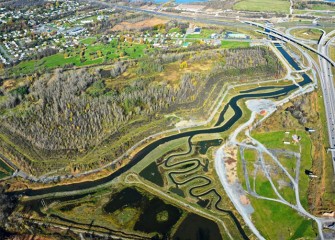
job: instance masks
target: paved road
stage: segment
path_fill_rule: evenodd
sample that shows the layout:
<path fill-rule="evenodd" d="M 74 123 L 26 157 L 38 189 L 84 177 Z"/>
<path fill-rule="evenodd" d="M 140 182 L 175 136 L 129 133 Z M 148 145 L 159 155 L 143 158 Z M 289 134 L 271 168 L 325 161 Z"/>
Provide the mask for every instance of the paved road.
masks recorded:
<path fill-rule="evenodd" d="M 291 38 L 293 38 L 300 41 L 301 42 L 302 42 L 306 44 L 318 44 L 318 42 L 317 40 L 305 39 L 296 37 L 291 34 L 291 31 L 295 29 L 315 29 L 320 30 L 324 35 L 325 33 L 326 32 L 322 29 L 318 27 L 314 26 L 308 26 L 310 27 L 302 26 L 296 26 L 294 27 L 288 28 L 285 32 L 285 34 Z"/>
<path fill-rule="evenodd" d="M 266 30 L 264 31 L 268 31 L 269 34 L 273 33 L 282 37 L 287 40 L 291 42 L 296 43 L 305 48 L 317 54 L 323 58 L 327 61 L 333 66 L 335 66 L 335 62 L 325 54 L 302 42 L 296 39 L 289 36 L 282 32 L 273 28 L 265 26 L 264 24 L 261 24 L 249 21 L 244 21 L 244 23 L 252 25 L 261 28 Z M 263 33 L 265 32 L 260 32 Z"/>
<path fill-rule="evenodd" d="M 319 56 L 319 60 L 321 71 L 320 80 L 321 86 L 323 93 L 328 129 L 329 140 L 330 148 L 335 148 L 335 91 L 333 78 L 331 66 L 327 61 Z M 323 36 L 320 41 L 318 47 L 318 51 L 328 56 L 329 54 L 329 46 L 332 41 L 335 37 L 330 38 L 335 32 L 335 30 Z M 335 152 L 331 151 L 334 173 L 335 175 Z"/>
<path fill-rule="evenodd" d="M 331 66 L 335 66 L 335 62 L 329 57 L 329 47 L 335 38 L 335 37 L 331 38 L 331 36 L 335 34 L 335 29 L 327 34 L 323 34 L 319 42 L 317 50 L 303 43 L 289 35 L 286 34 L 272 28 L 266 28 L 264 25 L 252 22 L 245 22 L 245 23 L 264 28 L 270 31 L 269 35 L 275 35 L 284 38 L 288 41 L 299 45 L 318 54 L 319 61 L 320 67 L 315 64 L 313 64 L 317 72 L 320 77 L 320 82 L 323 93 L 326 115 L 327 124 L 329 140 L 329 148 L 334 149 L 331 153 L 332 157 L 333 171 L 335 176 L 335 90 Z M 314 62 L 310 56 L 304 52 L 302 53 L 308 58 L 310 62 Z"/>
<path fill-rule="evenodd" d="M 227 17 L 229 16 L 221 17 L 215 17 L 208 15 L 202 15 L 198 14 L 193 16 L 177 14 L 177 13 L 162 12 L 155 10 L 150 10 L 134 7 L 118 5 L 118 4 L 104 2 L 97 0 L 82 0 L 83 2 L 87 2 L 99 4 L 103 6 L 129 11 L 140 12 L 144 13 L 158 16 L 163 17 L 167 17 L 172 19 L 176 19 L 190 21 L 195 21 L 204 23 L 209 24 L 223 25 L 230 26 L 246 28 L 248 26 L 244 24 L 236 22 L 236 17 Z M 250 19 L 248 18 L 244 18 L 245 20 Z M 229 21 L 231 22 L 226 22 Z"/>

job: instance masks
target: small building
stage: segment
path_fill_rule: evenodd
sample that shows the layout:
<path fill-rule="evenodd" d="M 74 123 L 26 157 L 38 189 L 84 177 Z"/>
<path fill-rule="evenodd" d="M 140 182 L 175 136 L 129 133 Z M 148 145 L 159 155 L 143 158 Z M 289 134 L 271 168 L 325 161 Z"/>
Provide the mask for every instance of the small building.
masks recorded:
<path fill-rule="evenodd" d="M 317 131 L 316 130 L 312 128 L 305 127 L 305 130 L 310 133 Z"/>
<path fill-rule="evenodd" d="M 244 34 L 239 33 L 235 33 L 227 32 L 225 36 L 225 38 L 234 39 L 250 39 L 250 36 L 248 36 Z"/>
<path fill-rule="evenodd" d="M 85 31 L 85 28 L 79 27 L 75 27 L 67 31 L 67 34 L 71 36 L 74 36 L 79 34 Z"/>
<path fill-rule="evenodd" d="M 183 48 L 187 48 L 190 44 L 190 42 L 184 42 L 182 46 Z"/>
<path fill-rule="evenodd" d="M 300 142 L 301 138 L 301 137 L 295 134 L 293 135 L 292 136 L 293 141 L 297 143 Z"/>
<path fill-rule="evenodd" d="M 199 27 L 195 27 L 193 33 L 196 34 L 200 34 L 201 32 L 201 28 Z"/>
<path fill-rule="evenodd" d="M 220 35 L 216 33 L 212 33 L 210 37 L 213 39 L 217 39 L 219 36 Z"/>

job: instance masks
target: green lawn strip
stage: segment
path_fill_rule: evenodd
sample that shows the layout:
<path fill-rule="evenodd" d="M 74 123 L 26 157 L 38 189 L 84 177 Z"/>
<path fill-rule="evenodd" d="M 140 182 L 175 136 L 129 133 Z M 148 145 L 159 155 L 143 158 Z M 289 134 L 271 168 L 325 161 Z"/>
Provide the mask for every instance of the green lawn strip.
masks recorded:
<path fill-rule="evenodd" d="M 12 168 L 5 163 L 5 162 L 1 160 L 1 157 L 0 160 L 0 171 L 4 172 L 5 173 L 12 174 L 14 172 Z"/>
<path fill-rule="evenodd" d="M 224 40 L 222 41 L 221 42 L 221 47 L 224 48 L 231 48 L 229 49 L 236 48 L 243 48 L 250 47 L 250 43 L 248 42 L 236 41 L 232 41 Z"/>
<path fill-rule="evenodd" d="M 278 154 L 277 157 L 278 159 L 281 163 L 291 175 L 293 177 L 295 176 L 295 172 L 296 162 L 297 160 L 295 156 L 291 155 L 282 154 Z"/>
<path fill-rule="evenodd" d="M 246 187 L 246 183 L 244 175 L 242 162 L 241 158 L 241 154 L 239 150 L 237 152 L 237 174 L 238 178 L 242 185 L 245 190 L 247 190 Z"/>
<path fill-rule="evenodd" d="M 270 182 L 264 174 L 262 169 L 260 169 L 257 173 L 255 181 L 255 187 L 256 193 L 260 195 L 261 196 L 277 199 L 278 198 L 273 189 Z M 251 188 L 253 188 L 253 185 L 251 185 Z"/>
<path fill-rule="evenodd" d="M 80 43 L 86 44 L 90 45 L 94 43 L 97 39 L 96 37 L 88 37 L 88 38 L 80 40 Z"/>
<path fill-rule="evenodd" d="M 253 163 L 258 160 L 257 157 L 258 155 L 256 150 L 252 149 L 245 149 L 244 152 L 244 157 L 247 162 Z"/>
<path fill-rule="evenodd" d="M 94 22 L 97 21 L 97 15 L 93 16 L 92 16 L 85 18 L 80 19 L 74 22 L 74 25 L 79 24 L 81 24 L 81 21 L 86 21 L 93 20 Z"/>
<path fill-rule="evenodd" d="M 325 187 L 323 198 L 327 200 L 327 201 L 331 201 L 335 206 L 334 189 L 333 180 L 334 182 L 333 162 L 330 154 L 326 154 L 326 159 L 324 159 L 325 163 L 325 170 L 324 174 L 328 177 L 323 178 L 325 179 L 325 183 L 324 187 Z M 326 117 L 324 103 L 323 99 L 320 97 L 318 97 L 318 103 L 320 112 L 319 113 L 320 117 L 320 121 L 321 123 L 325 123 L 326 121 Z M 325 146 L 329 146 L 329 140 L 328 133 L 327 124 L 322 124 L 320 130 L 321 131 L 323 131 L 324 138 L 323 139 L 323 145 Z"/>
<path fill-rule="evenodd" d="M 335 6 L 334 5 L 322 4 L 310 4 L 309 7 L 310 5 L 310 9 L 315 10 L 335 10 Z"/>
<path fill-rule="evenodd" d="M 181 33 L 181 29 L 179 28 L 171 28 L 168 32 L 168 33 L 172 33 L 176 32 L 177 33 Z"/>
<path fill-rule="evenodd" d="M 289 13 L 290 2 L 287 0 L 241 0 L 243 1 L 238 1 L 233 7 L 234 10 L 257 11 L 262 12 L 272 12 L 285 13 Z"/>
<path fill-rule="evenodd" d="M 198 39 L 205 38 L 210 38 L 211 36 L 211 34 L 219 32 L 217 30 L 211 29 L 201 29 L 201 30 L 200 34 L 188 34 L 187 33 L 186 38 L 200 38 Z"/>
<path fill-rule="evenodd" d="M 281 149 L 290 151 L 299 152 L 299 146 L 291 143 L 290 145 L 286 145 L 282 142 L 286 140 L 291 142 L 291 134 L 290 134 L 288 139 L 286 136 L 285 131 L 277 131 L 275 132 L 262 133 L 252 132 L 251 136 L 266 146 L 267 148 L 272 149 Z"/>
<path fill-rule="evenodd" d="M 1 171 L 0 172 L 0 179 L 2 179 L 9 176 L 10 175 L 5 172 Z"/>
<path fill-rule="evenodd" d="M 294 210 L 283 204 L 271 201 L 258 199 L 251 197 L 250 198 L 255 211 L 251 216 L 254 223 L 261 233 L 265 239 L 296 239 L 300 238 L 307 239 L 315 239 L 315 233 L 312 226 L 313 221 L 305 218 L 301 216 Z"/>
<path fill-rule="evenodd" d="M 212 134 L 200 134 L 196 135 L 193 137 L 192 137 L 191 141 L 192 143 L 196 143 L 202 141 L 207 141 L 215 139 L 220 139 L 221 137 L 222 136 L 218 133 L 214 133 Z"/>
<path fill-rule="evenodd" d="M 305 174 L 305 170 L 307 169 L 311 169 L 313 160 L 312 157 L 312 143 L 310 138 L 308 134 L 304 131 L 298 131 L 298 135 L 302 137 L 300 143 L 302 147 L 301 158 L 300 174 L 299 183 L 299 188 L 300 200 L 302 205 L 305 209 L 309 209 L 308 202 L 308 193 L 309 181 L 310 181 L 309 177 Z"/>

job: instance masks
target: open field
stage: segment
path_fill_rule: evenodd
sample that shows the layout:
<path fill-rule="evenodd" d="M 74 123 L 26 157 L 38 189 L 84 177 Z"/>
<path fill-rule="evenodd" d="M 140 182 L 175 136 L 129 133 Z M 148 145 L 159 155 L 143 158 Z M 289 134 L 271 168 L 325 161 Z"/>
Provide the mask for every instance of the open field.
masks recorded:
<path fill-rule="evenodd" d="M 157 18 L 151 18 L 149 19 L 148 19 L 134 23 L 129 22 L 125 21 L 118 24 L 111 29 L 114 31 L 121 31 L 136 30 L 138 31 L 144 28 L 148 28 L 156 26 L 165 24 L 168 20 Z"/>
<path fill-rule="evenodd" d="M 203 28 L 200 33 L 201 34 L 188 34 L 187 33 L 186 38 L 197 38 L 201 39 L 202 38 L 210 38 L 210 37 L 212 33 L 216 33 L 217 31 L 213 29 L 207 29 Z"/>
<path fill-rule="evenodd" d="M 322 4 L 314 3 L 316 4 L 311 3 L 313 4 L 308 4 L 308 9 L 317 10 L 335 10 L 335 6 L 333 5 L 326 4 Z"/>
<path fill-rule="evenodd" d="M 233 6 L 234 10 L 256 11 L 273 12 L 284 13 L 288 13 L 289 11 L 290 2 L 287 0 L 274 0 L 276 1 L 270 0 L 241 0 L 243 1 L 239 1 Z"/>
<path fill-rule="evenodd" d="M 320 37 L 322 33 L 320 30 L 316 29 L 311 29 L 305 28 L 307 29 L 294 29 L 290 32 L 292 35 L 292 36 L 305 39 L 318 40 L 319 40 Z"/>
<path fill-rule="evenodd" d="M 295 239 L 300 237 L 311 238 L 315 235 L 312 225 L 312 221 L 306 219 L 298 214 L 293 210 L 283 204 L 265 200 L 257 199 L 251 196 L 250 199 L 255 210 L 252 215 L 252 219 L 256 226 L 260 231 L 263 236 L 267 239 L 276 239 L 280 238 L 291 239 Z M 304 169 L 310 169 L 311 165 L 311 143 L 308 134 L 302 130 L 295 132 L 294 130 L 291 134 L 297 133 L 302 138 L 300 142 L 302 149 L 299 186 L 300 190 L 300 197 L 302 205 L 307 209 L 309 208 L 307 201 L 308 199 L 307 193 L 308 193 L 309 178 L 304 173 Z M 255 187 L 256 193 L 266 197 L 277 198 L 272 188 L 270 183 L 262 171 L 259 166 L 255 179 L 255 183 L 253 177 L 256 165 L 254 163 L 256 156 L 254 150 L 247 150 L 244 155 L 248 163 L 247 166 L 251 188 Z M 267 130 L 269 131 L 260 133 L 253 131 L 252 136 L 262 143 L 269 149 L 281 149 L 281 151 L 295 151 L 299 152 L 299 147 L 295 145 L 283 145 L 283 140 L 288 141 L 285 131 L 275 131 Z M 288 202 L 295 203 L 295 197 L 292 189 L 288 186 L 282 187 L 278 186 L 279 181 L 290 181 L 275 168 L 271 160 L 267 155 L 263 155 L 266 164 L 270 169 L 270 175 L 279 192 Z M 289 158 L 286 154 L 278 158 L 289 172 L 295 177 L 295 173 L 290 170 L 293 166 L 295 169 L 295 158 Z M 242 166 L 238 164 L 239 177 L 245 178 L 241 170 Z M 269 228 L 269 225 L 276 225 L 276 228 Z M 244 180 L 242 185 L 245 186 Z"/>
<path fill-rule="evenodd" d="M 131 59 L 138 58 L 143 56 L 143 51 L 147 46 L 143 44 L 129 43 L 120 43 L 115 40 L 108 44 L 101 44 L 89 45 L 86 47 L 71 48 L 64 53 L 58 53 L 54 55 L 42 58 L 44 59 L 25 61 L 20 63 L 12 68 L 11 71 L 17 74 L 29 74 L 37 70 L 42 69 L 51 69 L 59 67 L 63 67 L 67 65 L 82 66 L 97 64 L 101 64 L 107 61 L 117 59 Z M 94 40 L 94 38 L 84 39 L 83 43 L 87 44 L 91 44 Z"/>
<path fill-rule="evenodd" d="M 307 117 L 308 123 L 304 126 L 312 127 L 317 131 L 311 134 L 307 133 L 302 125 L 287 112 L 283 111 L 287 106 L 285 106 L 262 124 L 259 130 L 252 134 L 266 146 L 273 149 L 285 149 L 298 152 L 298 147 L 292 144 L 284 146 L 282 141 L 286 141 L 285 132 L 290 131 L 289 135 L 296 134 L 301 137 L 300 143 L 302 148 L 301 153 L 300 182 L 299 182 L 301 202 L 305 208 L 310 210 L 317 214 L 323 213 L 325 208 L 332 209 L 335 204 L 334 199 L 334 189 L 333 191 L 334 178 L 330 156 L 325 150 L 328 145 L 327 126 L 324 124 L 325 120 L 323 101 L 320 96 L 321 92 L 314 92 L 306 96 L 304 101 L 309 104 Z M 306 168 L 319 177 L 310 181 L 304 172 Z M 289 172 L 293 172 L 291 162 L 284 165 Z M 279 161 L 287 161 L 291 159 L 279 154 Z M 312 210 L 309 206 L 313 206 Z"/>
<path fill-rule="evenodd" d="M 315 238 L 315 233 L 313 229 L 312 221 L 306 219 L 298 214 L 290 208 L 284 205 L 269 201 L 265 200 L 255 199 L 251 197 L 252 206 L 256 209 L 256 212 L 252 214 L 252 219 L 254 223 L 261 233 L 266 239 L 299 239 L 297 238 L 311 239 Z"/>
<path fill-rule="evenodd" d="M 250 45 L 250 43 L 249 42 L 233 41 L 227 41 L 223 40 L 222 42 L 221 40 L 221 47 L 224 48 L 240 48 L 249 47 Z"/>
<path fill-rule="evenodd" d="M 295 131 L 293 130 L 287 139 L 285 136 L 285 131 L 272 132 L 266 133 L 253 133 L 252 136 L 256 139 L 262 143 L 269 149 L 279 149 L 287 151 L 300 152 L 299 149 L 301 145 L 301 156 L 300 177 L 299 186 L 301 202 L 304 208 L 308 209 L 308 194 L 309 178 L 305 174 L 305 169 L 311 169 L 312 165 L 312 161 L 311 150 L 312 149 L 311 140 L 309 134 L 302 130 Z M 291 137 L 294 133 L 295 134 L 301 137 L 300 145 L 292 143 Z M 286 145 L 283 142 L 283 141 L 288 141 L 292 144 Z M 291 200 L 289 201 L 294 201 L 294 197 L 292 198 L 287 200 Z M 291 161 L 295 161 L 292 158 Z"/>

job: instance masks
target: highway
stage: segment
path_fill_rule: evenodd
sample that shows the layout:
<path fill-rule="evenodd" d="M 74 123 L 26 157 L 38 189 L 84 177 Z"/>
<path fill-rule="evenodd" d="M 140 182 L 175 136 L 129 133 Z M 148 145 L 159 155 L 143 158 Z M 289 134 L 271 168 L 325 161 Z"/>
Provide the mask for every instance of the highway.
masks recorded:
<path fill-rule="evenodd" d="M 329 149 L 335 149 L 335 91 L 333 78 L 331 66 L 329 62 L 319 56 L 319 62 L 321 70 L 320 78 L 320 82 L 323 93 L 326 115 L 328 129 L 329 141 Z M 330 32 L 326 35 L 323 35 L 319 42 L 318 51 L 323 54 L 329 56 L 329 46 L 331 42 L 335 39 L 335 37 L 331 38 L 331 36 L 335 33 L 335 29 L 334 31 Z M 331 151 L 333 165 L 334 173 L 335 175 L 335 151 Z M 331 39 L 328 41 L 326 40 Z"/>
<path fill-rule="evenodd" d="M 294 38 L 299 41 L 306 44 L 318 44 L 318 41 L 314 40 L 307 39 L 301 38 L 296 37 L 291 34 L 291 31 L 297 29 L 315 29 L 320 30 L 323 34 L 324 36 L 325 32 L 323 29 L 322 29 L 316 26 L 307 26 L 309 27 L 303 26 L 296 26 L 294 27 L 289 28 L 285 31 L 285 35 L 291 37 L 289 38 Z"/>
<path fill-rule="evenodd" d="M 335 90 L 332 71 L 332 66 L 335 66 L 335 62 L 329 57 L 329 47 L 335 38 L 335 37 L 331 38 L 331 36 L 335 34 L 335 29 L 327 34 L 323 33 L 319 41 L 317 50 L 301 42 L 290 35 L 281 32 L 275 29 L 267 27 L 262 24 L 252 22 L 248 21 L 245 21 L 246 24 L 250 24 L 257 27 L 263 28 L 266 30 L 270 31 L 269 33 L 261 32 L 270 35 L 291 43 L 299 45 L 317 54 L 318 54 L 319 64 L 321 66 L 314 65 L 315 69 L 320 77 L 320 83 L 323 94 L 326 116 L 327 125 L 329 141 L 329 149 L 331 153 L 332 162 L 334 175 L 335 175 Z M 307 57 L 313 62 L 312 58 L 309 56 Z"/>
<path fill-rule="evenodd" d="M 313 52 L 317 54 L 323 58 L 327 61 L 333 66 L 335 67 L 335 63 L 332 59 L 327 56 L 329 55 L 324 54 L 318 50 L 317 50 L 294 38 L 282 32 L 270 27 L 265 26 L 265 25 L 249 21 L 244 21 L 244 23 L 252 25 L 257 27 L 262 28 L 272 33 L 274 33 L 288 40 L 288 41 L 296 43 Z M 324 38 L 324 35 L 323 36 Z"/>
<path fill-rule="evenodd" d="M 327 34 L 323 34 L 319 42 L 317 50 L 307 45 L 299 39 L 296 39 L 290 35 L 281 32 L 271 28 L 269 30 L 277 35 L 279 35 L 287 41 L 291 41 L 295 44 L 298 44 L 318 54 L 320 66 L 314 66 L 320 77 L 320 84 L 323 92 L 326 114 L 330 148 L 335 148 L 335 91 L 331 67 L 335 65 L 334 61 L 328 57 L 329 46 L 334 38 L 330 38 L 334 31 Z M 245 214 L 243 214 L 243 210 L 237 203 L 232 195 L 231 191 L 226 183 L 224 166 L 222 164 L 223 152 L 218 150 L 215 160 L 215 166 L 219 177 L 229 197 L 232 201 L 238 211 L 242 216 L 248 226 L 255 235 L 260 239 L 264 239 L 252 222 L 250 218 Z M 113 7 L 121 8 L 125 10 L 138 11 L 145 13 L 153 14 L 165 17 L 176 18 L 184 20 L 193 20 L 210 24 L 227 25 L 243 25 L 230 22 L 223 22 L 219 20 L 202 18 L 194 18 L 186 16 L 180 16 L 166 13 L 149 11 L 142 9 L 135 9 L 125 6 L 119 6 L 112 4 L 104 3 L 97 1 L 93 1 Z M 297 199 L 297 206 L 289 205 L 300 213 L 316 221 L 321 238 L 322 240 L 322 227 L 319 219 L 308 213 L 300 204 L 298 183 L 297 185 L 292 177 L 292 181 Z M 331 152 L 334 171 L 335 175 L 335 151 Z M 257 143 L 261 150 L 269 153 L 267 149 L 259 143 Z M 139 145 L 136 145 L 128 150 L 130 152 Z M 265 28 L 263 25 L 257 24 L 256 26 Z M 97 168 L 90 173 L 97 171 L 99 170 Z M 251 124 L 248 121 L 245 126 Z M 245 22 L 250 24 L 252 22 Z M 289 176 L 288 172 L 285 173 Z M 153 138 L 151 137 L 145 139 Z"/>
<path fill-rule="evenodd" d="M 174 13 L 157 11 L 158 10 L 150 10 L 144 9 L 137 7 L 132 7 L 128 6 L 120 5 L 113 3 L 103 2 L 99 0 L 82 0 L 80 1 L 99 4 L 103 6 L 129 11 L 139 12 L 152 15 L 169 18 L 172 19 L 176 19 L 188 21 L 194 21 L 209 24 L 238 27 L 245 28 L 248 26 L 244 24 L 239 22 L 236 22 L 236 17 L 226 17 L 228 16 L 222 17 L 216 17 L 208 15 L 195 15 L 183 15 Z M 246 18 L 244 19 L 248 19 L 250 18 Z"/>

